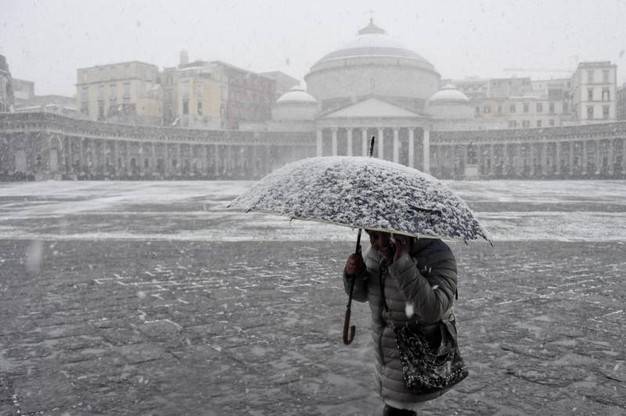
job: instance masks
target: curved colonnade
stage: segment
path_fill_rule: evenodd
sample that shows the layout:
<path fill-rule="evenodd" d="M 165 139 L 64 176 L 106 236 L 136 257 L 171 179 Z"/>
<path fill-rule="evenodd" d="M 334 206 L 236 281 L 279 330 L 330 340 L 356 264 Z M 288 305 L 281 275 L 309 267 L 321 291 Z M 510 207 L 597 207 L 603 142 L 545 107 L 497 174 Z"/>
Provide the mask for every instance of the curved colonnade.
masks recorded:
<path fill-rule="evenodd" d="M 73 119 L 49 113 L 0 114 L 0 180 L 57 178 L 62 179 L 253 179 L 261 177 L 288 162 L 317 155 L 368 155 L 370 136 L 377 136 L 373 155 L 425 171 L 443 179 L 535 178 L 626 178 L 626 122 L 582 126 L 519 130 L 431 131 L 426 127 L 321 127 L 315 132 L 215 131 L 121 125 Z"/>

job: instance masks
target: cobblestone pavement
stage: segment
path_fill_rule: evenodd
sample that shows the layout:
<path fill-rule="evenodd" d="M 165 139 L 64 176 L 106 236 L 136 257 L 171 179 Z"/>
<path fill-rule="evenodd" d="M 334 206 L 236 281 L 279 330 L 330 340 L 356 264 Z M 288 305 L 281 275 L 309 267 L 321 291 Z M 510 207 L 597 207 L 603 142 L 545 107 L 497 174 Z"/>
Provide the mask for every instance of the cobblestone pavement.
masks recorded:
<path fill-rule="evenodd" d="M 349 243 L 263 242 L 214 243 L 101 241 L 96 242 L 0 240 L 0 415 L 379 415 L 381 406 L 374 392 L 368 330 L 368 306 L 359 303 L 352 308 L 358 336 L 351 346 L 341 344 L 341 331 L 346 299 L 339 276 L 345 257 L 353 247 Z M 460 268 L 460 297 L 457 308 L 461 349 L 470 367 L 470 377 L 454 390 L 423 408 L 424 415 L 626 415 L 626 374 L 624 338 L 626 247 L 621 243 L 500 242 L 493 249 L 485 244 L 453 245 Z M 41 252 L 41 263 L 28 260 Z"/>

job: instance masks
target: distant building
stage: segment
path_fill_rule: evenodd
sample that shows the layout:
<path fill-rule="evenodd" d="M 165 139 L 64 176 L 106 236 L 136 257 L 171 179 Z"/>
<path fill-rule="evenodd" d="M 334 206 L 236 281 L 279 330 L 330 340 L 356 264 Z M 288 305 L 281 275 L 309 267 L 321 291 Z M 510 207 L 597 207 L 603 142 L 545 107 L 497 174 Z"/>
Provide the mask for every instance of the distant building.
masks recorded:
<path fill-rule="evenodd" d="M 281 71 L 272 71 L 268 72 L 263 72 L 258 75 L 271 79 L 275 81 L 275 95 L 274 100 L 278 99 L 281 96 L 290 90 L 295 87 L 299 87 L 300 81 L 297 79 L 292 77 Z"/>
<path fill-rule="evenodd" d="M 614 121 L 616 120 L 616 101 L 617 83 L 616 78 L 617 66 L 609 61 L 601 61 L 597 62 L 581 62 L 572 77 L 572 108 L 575 120 L 580 124 L 589 124 Z"/>
<path fill-rule="evenodd" d="M 159 71 L 157 66 L 143 62 L 134 61 L 77 69 L 77 105 L 81 113 L 85 114 L 90 119 L 95 120 L 142 124 L 162 124 L 162 105 L 161 88 L 158 82 L 159 78 Z"/>
<path fill-rule="evenodd" d="M 13 108 L 14 102 L 14 95 L 13 90 L 12 79 L 6 59 L 3 55 L 0 55 L 0 112 L 9 112 Z"/>
<path fill-rule="evenodd" d="M 27 100 L 16 100 L 15 111 L 19 113 L 24 112 L 46 112 L 58 114 L 74 118 L 87 118 L 82 114 L 81 114 L 76 106 L 76 99 L 73 97 L 58 95 L 34 95 L 33 97 Z"/>
<path fill-rule="evenodd" d="M 31 99 L 35 96 L 35 83 L 32 81 L 14 78 L 13 79 L 13 87 L 14 95 L 16 102 L 22 101 L 27 101 Z"/>
<path fill-rule="evenodd" d="M 255 123 L 267 121 L 271 118 L 271 110 L 275 97 L 276 80 L 218 61 L 190 61 L 185 51 L 181 56 L 181 61 L 177 68 L 166 68 L 161 74 L 161 83 L 163 90 L 163 111 L 165 124 L 192 128 L 237 129 L 241 123 Z M 285 77 L 279 76 L 281 82 L 285 82 Z"/>
<path fill-rule="evenodd" d="M 571 119 L 570 79 L 536 80 L 526 77 L 521 78 L 513 77 L 509 78 L 479 79 L 454 80 L 453 84 L 469 98 L 477 120 L 487 122 L 494 122 L 505 128 L 536 128 L 561 126 L 570 123 Z M 496 128 L 491 125 L 484 128 Z"/>
<path fill-rule="evenodd" d="M 616 96 L 616 120 L 626 120 L 626 83 L 622 87 L 617 89 Z"/>

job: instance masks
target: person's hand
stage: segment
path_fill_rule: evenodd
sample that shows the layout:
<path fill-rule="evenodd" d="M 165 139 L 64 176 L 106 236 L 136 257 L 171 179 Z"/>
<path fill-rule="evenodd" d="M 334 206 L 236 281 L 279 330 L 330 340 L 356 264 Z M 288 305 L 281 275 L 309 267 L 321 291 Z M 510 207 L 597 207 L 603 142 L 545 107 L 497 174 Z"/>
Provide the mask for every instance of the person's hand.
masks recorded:
<path fill-rule="evenodd" d="M 411 238 L 403 235 L 397 235 L 397 234 L 393 236 L 393 242 L 395 249 L 395 251 L 393 259 L 394 261 L 401 257 L 404 254 L 409 254 L 410 250 L 411 242 Z"/>
<path fill-rule="evenodd" d="M 360 274 L 365 271 L 366 266 L 365 265 L 363 258 L 361 254 L 355 254 L 350 255 L 347 260 L 344 270 L 346 275 L 350 276 L 352 275 L 356 275 Z"/>

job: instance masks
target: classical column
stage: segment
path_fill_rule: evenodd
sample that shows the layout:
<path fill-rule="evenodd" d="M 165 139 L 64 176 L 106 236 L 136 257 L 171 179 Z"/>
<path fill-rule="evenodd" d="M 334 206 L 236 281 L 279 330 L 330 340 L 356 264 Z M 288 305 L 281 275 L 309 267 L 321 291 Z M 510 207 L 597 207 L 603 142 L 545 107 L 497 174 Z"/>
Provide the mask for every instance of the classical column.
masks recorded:
<path fill-rule="evenodd" d="M 97 139 L 90 138 L 88 142 L 89 143 L 88 148 L 88 159 L 90 162 L 89 171 L 92 175 L 96 172 L 97 168 L 97 158 L 96 145 Z"/>
<path fill-rule="evenodd" d="M 316 154 L 318 157 L 323 155 L 323 133 L 322 129 L 317 129 L 316 132 Z"/>
<path fill-rule="evenodd" d="M 337 128 L 332 128 L 332 156 L 337 156 L 338 152 L 337 143 Z"/>
<path fill-rule="evenodd" d="M 555 142 L 555 165 L 556 163 L 555 170 L 555 175 L 560 175 L 561 171 L 561 158 L 560 151 L 561 143 L 562 142 L 559 141 Z"/>
<path fill-rule="evenodd" d="M 349 156 L 352 156 L 353 154 L 353 145 L 352 128 L 347 128 L 347 153 L 345 153 Z"/>
<path fill-rule="evenodd" d="M 367 132 L 367 128 L 362 128 L 362 155 L 364 156 L 368 156 L 369 154 L 368 141 Z"/>
<path fill-rule="evenodd" d="M 203 153 L 202 151 L 203 155 L 202 157 L 203 161 L 202 166 L 202 171 L 203 175 L 207 176 L 210 174 L 209 169 L 209 162 L 208 160 L 209 156 L 208 145 L 204 145 L 203 147 L 202 145 Z M 253 171 L 256 167 L 256 158 L 253 158 Z M 252 145 L 254 150 L 256 149 L 256 145 Z"/>
<path fill-rule="evenodd" d="M 595 143 L 595 172 L 592 173 L 599 174 L 601 170 L 601 158 L 602 140 L 596 140 Z"/>
<path fill-rule="evenodd" d="M 537 153 L 533 150 L 536 146 L 535 144 L 531 142 L 528 146 L 529 146 L 529 150 L 528 155 L 530 163 L 530 177 L 534 177 L 536 172 L 535 170 L 536 162 L 534 157 Z"/>
<path fill-rule="evenodd" d="M 219 151 L 219 145 L 215 143 L 214 148 L 214 173 L 216 177 L 219 177 L 220 173 L 220 168 L 219 164 L 220 160 Z"/>
<path fill-rule="evenodd" d="M 430 173 L 430 130 L 424 127 L 423 132 L 423 147 L 422 145 L 423 153 L 423 172 Z"/>
<path fill-rule="evenodd" d="M 548 171 L 548 159 L 547 155 L 548 151 L 548 147 L 547 143 L 543 142 L 542 142 L 540 146 L 541 154 L 541 175 L 546 175 Z"/>
<path fill-rule="evenodd" d="M 589 163 L 589 158 L 588 160 L 589 155 L 587 153 L 589 149 L 587 145 L 587 140 L 583 140 L 582 143 L 582 155 L 583 175 L 587 175 L 587 163 Z"/>
<path fill-rule="evenodd" d="M 626 174 L 626 138 L 622 138 L 622 155 L 621 168 L 622 174 Z"/>
<path fill-rule="evenodd" d="M 569 148 L 568 158 L 569 156 L 569 164 L 568 168 L 570 177 L 572 174 L 573 176 L 574 168 L 574 158 L 575 142 L 571 140 L 567 143 L 569 144 L 568 150 Z"/>
<path fill-rule="evenodd" d="M 176 144 L 176 158 L 177 156 L 176 174 L 182 173 L 183 166 L 182 155 L 182 145 L 183 144 L 180 143 Z"/>
<path fill-rule="evenodd" d="M 606 151 L 607 155 L 608 173 L 609 176 L 614 176 L 615 172 L 614 167 L 615 169 L 615 161 L 617 156 L 616 153 L 616 147 L 615 145 L 617 141 L 616 139 L 607 139 L 607 146 Z"/>
<path fill-rule="evenodd" d="M 376 138 L 376 139 L 378 143 L 378 152 L 377 157 L 381 159 L 383 159 L 384 153 L 384 132 L 383 128 L 378 128 L 378 134 Z"/>
<path fill-rule="evenodd" d="M 154 177 L 154 173 L 156 172 L 157 164 L 156 146 L 156 142 L 150 142 L 151 144 L 151 167 L 150 165 L 151 176 Z"/>
<path fill-rule="evenodd" d="M 512 170 L 514 176 L 519 176 L 521 170 L 522 160 L 521 162 L 522 155 L 522 151 L 521 144 L 518 142 L 511 143 L 512 149 L 511 155 L 512 159 Z"/>
<path fill-rule="evenodd" d="M 415 137 L 414 128 L 409 128 L 409 134 L 408 151 L 409 167 L 415 167 L 414 159 L 415 157 L 415 142 L 414 144 Z"/>
<path fill-rule="evenodd" d="M 119 157 L 118 140 L 113 140 L 113 159 L 112 163 L 113 169 L 115 176 L 118 176 L 120 167 L 119 166 L 119 160 L 118 162 Z"/>
<path fill-rule="evenodd" d="M 398 163 L 399 163 L 399 151 L 400 145 L 399 136 L 399 132 L 398 128 L 393 128 L 393 162 Z"/>
<path fill-rule="evenodd" d="M 86 162 L 85 145 L 86 138 L 82 137 L 81 136 L 79 143 L 79 159 L 80 161 L 79 166 L 79 170 L 81 173 L 83 169 L 86 165 Z"/>

